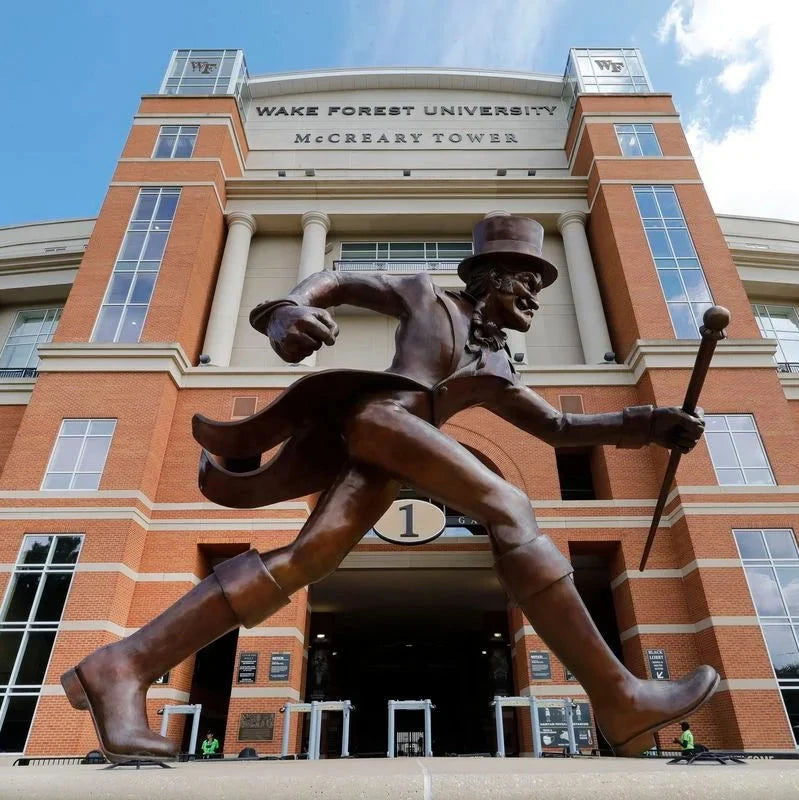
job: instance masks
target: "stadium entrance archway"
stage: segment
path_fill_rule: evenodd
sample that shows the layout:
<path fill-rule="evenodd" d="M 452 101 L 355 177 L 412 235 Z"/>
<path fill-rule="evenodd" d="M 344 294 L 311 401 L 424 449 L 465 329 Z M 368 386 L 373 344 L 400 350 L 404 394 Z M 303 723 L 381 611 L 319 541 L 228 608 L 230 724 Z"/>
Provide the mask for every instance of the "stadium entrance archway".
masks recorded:
<path fill-rule="evenodd" d="M 351 752 L 355 755 L 385 756 L 387 748 L 387 703 L 389 699 L 414 700 L 429 698 L 435 706 L 432 718 L 432 748 L 434 755 L 493 753 L 496 747 L 493 712 L 489 705 L 494 696 L 514 694 L 506 598 L 492 569 L 451 569 L 341 569 L 312 588 L 312 614 L 306 699 L 350 699 L 356 708 L 351 721 Z M 398 755 L 416 755 L 422 750 L 423 712 L 398 711 L 396 722 Z M 330 715 L 323 751 L 335 756 L 341 743 L 335 715 Z M 516 745 L 515 725 L 506 726 L 510 753 Z"/>

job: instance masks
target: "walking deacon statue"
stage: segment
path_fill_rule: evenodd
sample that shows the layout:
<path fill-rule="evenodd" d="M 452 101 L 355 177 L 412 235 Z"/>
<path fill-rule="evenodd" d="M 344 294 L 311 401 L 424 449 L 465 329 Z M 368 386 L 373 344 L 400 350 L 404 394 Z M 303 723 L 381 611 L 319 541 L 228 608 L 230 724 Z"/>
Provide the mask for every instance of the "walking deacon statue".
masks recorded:
<path fill-rule="evenodd" d="M 292 593 L 327 576 L 387 510 L 403 484 L 475 518 L 487 528 L 499 581 L 544 641 L 586 689 L 602 732 L 617 755 L 633 756 L 653 745 L 653 733 L 664 725 L 685 718 L 710 698 L 719 680 L 715 670 L 705 665 L 677 681 L 659 682 L 637 679 L 617 660 L 595 627 L 573 584 L 571 564 L 540 531 L 528 496 L 495 474 L 439 428 L 452 414 L 479 405 L 555 447 L 603 445 L 634 449 L 651 443 L 687 453 L 703 434 L 703 421 L 676 408 L 630 407 L 610 414 L 562 414 L 519 381 L 508 358 L 503 329 L 528 331 L 542 291 L 557 278 L 557 269 L 542 257 L 543 229 L 536 221 L 515 216 L 494 216 L 480 222 L 474 230 L 474 254 L 459 264 L 464 291 L 440 290 L 426 273 L 398 276 L 320 271 L 299 284 L 287 297 L 258 305 L 249 319 L 284 360 L 295 364 L 336 339 L 339 328 L 326 309 L 348 303 L 397 318 L 396 357 L 386 372 L 329 369 L 300 379 L 263 410 L 240 422 L 215 422 L 197 415 L 193 434 L 202 447 L 199 481 L 203 495 L 224 506 L 250 508 L 321 492 L 315 508 L 293 544 L 260 555 L 255 549 L 224 562 L 173 606 L 128 638 L 99 649 L 63 675 L 62 682 L 72 706 L 90 711 L 103 750 L 112 761 L 138 756 L 161 758 L 175 756 L 176 745 L 149 730 L 144 697 L 153 680 L 235 626 L 253 627 L 288 603 Z M 261 454 L 282 443 L 277 455 L 261 467 Z"/>

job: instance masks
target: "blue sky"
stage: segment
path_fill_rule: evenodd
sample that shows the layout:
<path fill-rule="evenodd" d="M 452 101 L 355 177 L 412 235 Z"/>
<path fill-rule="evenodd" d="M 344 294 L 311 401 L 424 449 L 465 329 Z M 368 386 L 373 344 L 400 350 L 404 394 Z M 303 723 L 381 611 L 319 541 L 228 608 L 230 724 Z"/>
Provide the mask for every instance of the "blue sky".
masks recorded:
<path fill-rule="evenodd" d="M 8 68 L 0 93 L 3 123 L 0 127 L 0 224 L 96 215 L 141 95 L 156 92 L 171 52 L 176 47 L 243 47 L 251 74 L 341 66 L 438 66 L 491 67 L 561 74 L 570 46 L 637 46 L 641 49 L 655 89 L 673 93 L 716 211 L 799 220 L 799 160 L 781 159 L 782 131 L 799 129 L 793 64 L 799 5 L 795 0 L 625 0 L 603 3 L 587 0 L 231 0 L 139 0 L 134 4 L 102 0 L 42 0 L 3 5 L 0 41 Z"/>

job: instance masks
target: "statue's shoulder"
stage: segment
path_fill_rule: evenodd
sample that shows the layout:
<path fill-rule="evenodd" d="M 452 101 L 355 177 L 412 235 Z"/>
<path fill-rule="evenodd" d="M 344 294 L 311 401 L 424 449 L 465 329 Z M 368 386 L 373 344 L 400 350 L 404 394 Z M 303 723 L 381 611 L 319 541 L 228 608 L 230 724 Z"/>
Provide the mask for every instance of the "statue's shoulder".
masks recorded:
<path fill-rule="evenodd" d="M 399 277 L 394 279 L 395 290 L 402 295 L 406 302 L 416 304 L 427 301 L 435 301 L 437 296 L 437 289 L 430 276 L 425 272 L 421 272 L 416 274 Z"/>

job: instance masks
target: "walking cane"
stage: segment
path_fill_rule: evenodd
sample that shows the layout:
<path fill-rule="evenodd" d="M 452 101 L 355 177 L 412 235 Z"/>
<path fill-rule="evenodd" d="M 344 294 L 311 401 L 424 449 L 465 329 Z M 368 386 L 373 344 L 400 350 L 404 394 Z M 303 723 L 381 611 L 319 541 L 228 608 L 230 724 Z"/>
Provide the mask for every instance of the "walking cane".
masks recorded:
<path fill-rule="evenodd" d="M 703 324 L 700 328 L 701 340 L 682 408 L 684 412 L 691 414 L 695 412 L 699 397 L 717 342 L 725 337 L 724 330 L 729 324 L 731 316 L 729 310 L 720 306 L 712 306 L 703 314 Z M 682 454 L 675 448 L 671 453 L 665 473 L 640 563 L 639 570 L 644 570 Z"/>

